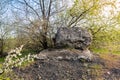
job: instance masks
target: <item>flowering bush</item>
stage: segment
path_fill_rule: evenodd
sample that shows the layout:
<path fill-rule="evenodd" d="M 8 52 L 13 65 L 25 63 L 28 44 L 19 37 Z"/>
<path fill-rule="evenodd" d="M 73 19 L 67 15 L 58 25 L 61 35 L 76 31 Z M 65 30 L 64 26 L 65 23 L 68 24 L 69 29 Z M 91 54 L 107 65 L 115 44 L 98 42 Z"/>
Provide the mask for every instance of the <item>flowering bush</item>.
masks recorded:
<path fill-rule="evenodd" d="M 3 68 L 4 72 L 7 72 L 12 71 L 13 66 L 14 67 L 22 66 L 22 63 L 27 62 L 33 62 L 35 57 L 37 56 L 35 55 L 31 55 L 30 53 L 26 56 L 22 57 L 22 53 L 21 52 L 24 45 L 21 45 L 20 47 L 10 51 L 8 54 L 9 55 L 5 58 L 5 62 L 3 64 Z"/>

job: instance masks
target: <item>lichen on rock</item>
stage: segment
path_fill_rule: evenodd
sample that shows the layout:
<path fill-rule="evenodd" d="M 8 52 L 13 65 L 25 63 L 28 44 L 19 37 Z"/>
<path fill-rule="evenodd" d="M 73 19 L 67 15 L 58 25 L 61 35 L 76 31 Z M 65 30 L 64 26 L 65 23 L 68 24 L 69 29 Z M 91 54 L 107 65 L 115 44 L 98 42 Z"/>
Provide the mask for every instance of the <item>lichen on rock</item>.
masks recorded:
<path fill-rule="evenodd" d="M 86 30 L 80 27 L 71 27 L 73 28 L 66 27 L 63 27 L 59 28 L 56 34 L 55 39 L 55 43 L 56 47 L 61 48 L 68 47 L 77 48 L 75 49 L 80 49 L 84 50 L 85 49 L 90 45 L 92 41 L 92 37 L 90 33 Z"/>

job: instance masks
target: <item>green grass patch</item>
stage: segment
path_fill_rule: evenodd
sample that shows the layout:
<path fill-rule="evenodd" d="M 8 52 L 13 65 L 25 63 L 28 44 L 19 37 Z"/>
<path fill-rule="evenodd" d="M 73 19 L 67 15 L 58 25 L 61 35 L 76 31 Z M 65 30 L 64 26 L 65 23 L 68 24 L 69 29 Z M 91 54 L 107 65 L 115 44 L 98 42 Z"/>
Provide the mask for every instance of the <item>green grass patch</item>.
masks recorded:
<path fill-rule="evenodd" d="M 25 56 L 29 54 L 36 54 L 36 52 L 35 51 L 26 49 L 26 50 L 21 51 L 23 57 L 24 56 Z"/>
<path fill-rule="evenodd" d="M 99 49 L 101 48 L 97 49 L 95 48 L 90 50 L 95 53 L 108 53 L 109 51 L 110 50 L 104 49 Z"/>
<path fill-rule="evenodd" d="M 2 66 L 4 65 L 0 64 L 0 68 L 2 68 Z"/>
<path fill-rule="evenodd" d="M 12 80 L 9 78 L 5 78 L 1 76 L 0 75 L 0 80 Z"/>
<path fill-rule="evenodd" d="M 120 55 L 120 51 L 113 51 L 113 54 L 117 54 Z"/>
<path fill-rule="evenodd" d="M 96 69 L 102 69 L 102 66 L 98 64 L 95 64 L 91 66 L 91 68 Z"/>
<path fill-rule="evenodd" d="M 1 59 L 0 57 L 0 63 L 4 62 L 5 58 L 6 57 L 2 57 Z"/>
<path fill-rule="evenodd" d="M 91 49 L 92 52 L 102 54 L 113 54 L 120 55 L 120 51 L 116 50 L 111 50 L 111 51 L 107 49 L 103 49 L 99 48 L 100 49 Z"/>
<path fill-rule="evenodd" d="M 33 61 L 25 61 L 19 66 L 17 67 L 21 68 L 25 68 L 29 66 L 35 62 Z"/>

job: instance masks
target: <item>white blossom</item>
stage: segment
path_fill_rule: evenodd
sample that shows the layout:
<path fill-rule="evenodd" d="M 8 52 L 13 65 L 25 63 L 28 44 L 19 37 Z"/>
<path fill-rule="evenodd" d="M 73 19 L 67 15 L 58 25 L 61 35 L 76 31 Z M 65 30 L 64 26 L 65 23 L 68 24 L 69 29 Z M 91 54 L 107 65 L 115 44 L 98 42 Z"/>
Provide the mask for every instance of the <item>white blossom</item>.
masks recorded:
<path fill-rule="evenodd" d="M 18 58 L 20 57 L 17 57 L 22 55 L 21 50 L 22 52 L 23 45 L 22 45 L 18 48 L 14 49 L 9 52 L 9 55 L 5 58 L 5 62 L 3 63 L 4 71 L 7 72 L 12 71 L 13 66 L 14 67 L 21 66 L 23 62 L 27 61 L 28 62 L 34 61 L 34 59 L 36 55 L 31 55 L 30 53 L 24 57 Z M 14 52 L 14 54 L 10 54 L 13 53 Z"/>

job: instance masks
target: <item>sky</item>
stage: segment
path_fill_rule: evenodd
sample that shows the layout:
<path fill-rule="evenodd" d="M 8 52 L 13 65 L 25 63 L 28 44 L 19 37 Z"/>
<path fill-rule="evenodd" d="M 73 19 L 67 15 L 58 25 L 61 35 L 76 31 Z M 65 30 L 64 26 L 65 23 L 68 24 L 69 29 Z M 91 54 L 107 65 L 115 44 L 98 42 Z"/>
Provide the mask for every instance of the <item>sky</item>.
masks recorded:
<path fill-rule="evenodd" d="M 67 3 L 69 7 L 72 7 L 73 3 L 74 5 L 74 0 L 66 0 Z"/>
<path fill-rule="evenodd" d="M 118 14 L 120 11 L 120 0 L 105 0 L 106 1 L 112 1 L 110 2 L 114 1 L 113 2 L 115 1 L 115 7 L 114 7 L 110 5 L 105 6 L 102 10 L 102 15 L 105 15 L 103 16 L 108 17 L 112 15 L 110 14 Z M 69 7 L 73 7 L 71 6 L 73 5 L 75 0 L 65 0 Z M 103 0 L 103 1 L 104 1 L 104 0 Z"/>
<path fill-rule="evenodd" d="M 104 17 L 108 17 L 112 15 L 110 14 L 118 14 L 120 11 L 120 0 L 116 0 L 115 5 L 115 7 L 114 7 L 110 5 L 106 5 L 103 9 L 102 14 L 106 16 Z"/>
<path fill-rule="evenodd" d="M 102 15 L 105 15 L 103 16 L 108 17 L 112 15 L 110 14 L 118 14 L 119 11 L 120 13 L 120 0 L 113 0 L 116 1 L 115 4 L 116 7 L 113 8 L 113 7 L 109 5 L 105 6 L 102 10 Z M 68 7 L 72 7 L 72 5 L 73 5 L 75 0 L 63 0 L 66 5 L 67 3 Z M 7 14 L 8 18 L 10 16 L 11 18 L 10 10 L 8 10 Z M 109 1 L 113 1 L 111 0 L 106 0 Z"/>
<path fill-rule="evenodd" d="M 116 7 L 113 8 L 113 7 L 111 7 L 110 5 L 106 6 L 103 8 L 102 15 L 104 15 L 105 17 L 110 17 L 112 12 L 113 14 L 118 14 L 120 12 L 120 0 L 115 0 L 115 5 Z M 8 21 L 12 23 L 12 20 L 15 18 L 12 15 L 14 15 L 14 14 L 12 14 L 11 10 L 8 10 L 7 13 L 5 15 L 7 15 L 7 17 L 10 19 L 7 19 Z M 74 4 L 74 0 L 63 0 L 65 2 L 65 4 L 67 4 L 68 5 L 68 7 L 72 7 L 73 4 Z M 112 1 L 112 0 L 107 0 L 107 1 Z M 11 9 L 13 9 L 13 7 Z M 106 1 L 106 0 L 105 0 Z M 22 16 L 21 17 L 22 17 Z"/>

